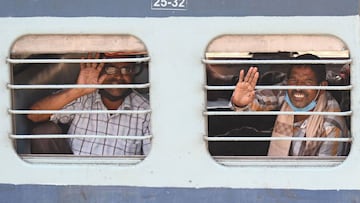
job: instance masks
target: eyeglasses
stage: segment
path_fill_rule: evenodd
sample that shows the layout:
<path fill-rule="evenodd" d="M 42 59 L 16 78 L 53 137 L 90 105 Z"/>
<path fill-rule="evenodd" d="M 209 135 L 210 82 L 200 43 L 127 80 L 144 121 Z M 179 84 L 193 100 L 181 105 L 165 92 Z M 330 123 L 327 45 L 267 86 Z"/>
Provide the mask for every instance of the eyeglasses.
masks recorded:
<path fill-rule="evenodd" d="M 117 74 L 126 75 L 135 74 L 139 72 L 139 69 L 133 66 L 113 67 L 115 66 L 105 66 L 103 70 L 108 75 L 113 75 Z"/>

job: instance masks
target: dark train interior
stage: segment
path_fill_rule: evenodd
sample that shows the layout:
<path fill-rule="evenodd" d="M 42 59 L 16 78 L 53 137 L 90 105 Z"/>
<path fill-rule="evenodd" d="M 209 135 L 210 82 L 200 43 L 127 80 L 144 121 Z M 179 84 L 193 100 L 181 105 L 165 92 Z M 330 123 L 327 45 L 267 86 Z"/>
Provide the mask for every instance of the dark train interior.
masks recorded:
<path fill-rule="evenodd" d="M 332 36 L 292 35 L 225 35 L 217 38 L 212 41 L 206 51 L 204 58 L 214 60 L 231 60 L 235 59 L 258 60 L 286 60 L 293 59 L 297 55 L 311 50 L 322 59 L 350 59 L 349 54 L 345 44 L 340 40 Z M 79 63 L 29 63 L 19 64 L 13 63 L 11 67 L 12 84 L 19 85 L 75 84 L 79 70 Z M 272 129 L 276 116 L 238 116 L 218 115 L 216 116 L 207 116 L 207 126 L 208 136 L 232 137 L 245 136 L 261 136 L 270 137 Z M 211 86 L 232 86 L 236 84 L 240 69 L 246 70 L 252 65 L 258 67 L 260 75 L 258 85 L 273 85 L 286 81 L 286 73 L 290 65 L 286 64 L 206 64 L 204 70 L 206 74 L 206 85 Z M 53 47 L 42 41 L 44 36 L 31 36 L 20 39 L 12 51 L 11 58 L 18 59 L 78 59 L 88 54 L 83 51 L 69 52 L 63 51 L 59 54 Z M 89 50 L 96 50 L 92 45 L 105 44 L 111 48 L 104 48 L 101 50 L 112 50 L 116 47 L 125 47 L 130 44 L 135 48 L 128 48 L 123 50 L 142 50 L 143 55 L 135 55 L 131 57 L 140 57 L 147 56 L 146 48 L 140 40 L 131 36 L 97 36 L 63 36 L 45 36 L 46 38 L 57 40 L 60 44 L 66 39 L 69 44 L 58 49 L 70 50 L 85 43 Z M 231 141 L 209 141 L 208 146 L 209 152 L 215 156 L 266 156 L 269 142 L 265 141 Z M 37 89 L 12 89 L 12 109 L 27 110 L 36 101 L 60 89 Z M 230 98 L 233 90 L 206 90 L 207 111 L 232 111 L 230 107 Z M 327 79 L 330 85 L 350 85 L 350 66 L 346 64 L 327 64 Z M 26 118 L 26 114 L 13 115 L 13 134 L 31 134 L 34 124 Z M 338 101 L 343 111 L 350 110 L 350 90 L 335 90 L 331 93 Z M 135 79 L 135 83 L 147 83 L 149 79 L 148 62 L 137 64 L 142 67 L 142 71 Z M 28 140 L 19 139 L 15 141 L 18 153 L 28 153 L 32 150 Z M 136 89 L 149 99 L 149 89 Z M 41 53 L 33 54 L 38 50 L 45 49 Z M 350 128 L 350 116 L 346 119 Z M 28 47 L 33 48 L 27 52 Z M 116 39 L 115 41 L 104 39 Z M 43 48 L 39 45 L 47 45 Z M 94 39 L 98 43 L 93 43 Z"/>
<path fill-rule="evenodd" d="M 80 64 L 72 63 L 30 63 L 28 64 L 14 64 L 11 70 L 12 84 L 17 85 L 47 85 L 76 84 L 76 80 L 79 72 Z M 28 110 L 30 106 L 38 100 L 52 93 L 61 90 L 59 89 L 12 89 L 12 108 L 18 110 Z M 14 126 L 13 130 L 15 134 L 31 134 L 32 129 L 36 126 L 36 124 L 27 119 L 26 115 L 20 114 L 15 115 L 13 120 Z M 76 53 L 78 54 L 37 54 L 26 56 L 27 57 L 13 55 L 12 58 L 37 59 L 79 59 L 83 56 L 87 56 L 87 53 L 82 54 Z M 134 84 L 147 83 L 148 81 L 148 63 L 146 62 L 136 64 L 141 67 L 141 71 L 135 78 Z M 17 140 L 16 147 L 18 153 L 30 153 L 31 149 L 29 140 Z M 141 93 L 147 98 L 149 98 L 149 88 L 135 90 Z M 132 55 L 131 57 L 142 57 L 145 55 Z M 67 126 L 62 126 L 65 132 Z"/>
<path fill-rule="evenodd" d="M 263 116 L 240 116 L 219 115 L 215 116 L 208 116 L 208 133 L 209 137 L 215 136 L 220 137 L 271 137 L 272 130 L 276 117 L 267 115 Z M 257 85 L 265 86 L 266 85 L 274 85 L 285 82 L 287 70 L 291 66 L 287 64 L 223 64 L 220 65 L 206 64 L 207 81 L 207 85 L 212 86 L 229 86 L 236 85 L 238 78 L 239 70 L 244 69 L 245 71 L 251 66 L 257 66 L 259 71 L 260 75 Z M 210 154 L 214 156 L 266 156 L 269 145 L 269 141 L 209 141 L 208 146 Z M 230 107 L 230 99 L 233 91 L 225 90 L 207 90 L 208 111 L 232 111 Z M 338 65 L 326 64 L 327 74 L 327 80 L 330 85 L 349 85 L 350 77 L 349 65 Z M 289 60 L 294 58 L 297 53 L 285 52 L 280 52 L 276 53 L 251 53 L 252 58 L 246 58 L 249 60 L 262 60 L 266 59 L 275 60 Z M 332 90 L 331 93 L 336 98 L 342 109 L 342 111 L 346 111 L 350 110 L 350 91 L 344 91 Z M 222 57 L 221 60 L 231 60 L 235 58 L 226 58 Z M 350 118 L 346 118 L 350 128 Z M 320 59 L 330 59 L 324 57 Z"/>

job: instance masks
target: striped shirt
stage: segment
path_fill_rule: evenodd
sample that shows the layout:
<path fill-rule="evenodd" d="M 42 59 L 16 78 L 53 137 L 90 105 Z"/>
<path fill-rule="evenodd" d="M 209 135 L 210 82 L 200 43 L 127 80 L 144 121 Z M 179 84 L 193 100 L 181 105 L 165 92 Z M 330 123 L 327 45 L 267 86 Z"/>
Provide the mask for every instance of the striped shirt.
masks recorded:
<path fill-rule="evenodd" d="M 130 114 L 118 114 L 100 113 L 98 114 L 54 114 L 51 118 L 52 121 L 64 123 L 71 123 L 67 134 L 82 135 L 100 135 L 123 136 L 141 136 L 150 135 L 150 113 Z M 69 141 L 74 154 L 77 155 L 97 155 L 101 156 L 124 155 L 148 155 L 150 148 L 150 139 L 138 140 L 125 139 L 103 138 L 71 138 Z M 99 92 L 95 92 L 81 97 L 66 105 L 62 110 L 107 110 L 102 101 Z M 146 110 L 150 109 L 149 102 L 137 92 L 133 91 L 124 100 L 118 110 Z"/>

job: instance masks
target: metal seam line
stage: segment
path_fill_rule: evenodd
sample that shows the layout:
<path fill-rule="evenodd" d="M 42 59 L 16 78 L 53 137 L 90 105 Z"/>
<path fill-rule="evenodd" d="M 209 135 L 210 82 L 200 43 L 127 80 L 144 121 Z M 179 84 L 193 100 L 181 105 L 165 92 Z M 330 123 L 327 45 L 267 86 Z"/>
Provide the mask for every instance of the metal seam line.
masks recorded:
<path fill-rule="evenodd" d="M 351 59 L 333 60 L 218 60 L 202 59 L 202 62 L 205 64 L 345 64 L 350 63 L 353 61 Z"/>
<path fill-rule="evenodd" d="M 326 141 L 345 142 L 351 142 L 352 140 L 352 138 L 329 138 L 311 137 L 313 138 L 307 137 L 214 137 L 204 136 L 204 140 L 209 141 L 265 141 L 282 140 L 301 141 Z"/>
<path fill-rule="evenodd" d="M 82 135 L 58 134 L 35 134 L 21 135 L 9 134 L 9 137 L 12 139 L 32 139 L 51 138 L 97 138 L 116 139 L 121 139 L 140 140 L 150 139 L 154 136 L 151 135 L 139 136 L 126 136 L 106 135 Z"/>
<path fill-rule="evenodd" d="M 37 63 L 102 63 L 109 62 L 107 63 L 118 62 L 135 62 L 139 63 L 142 62 L 146 62 L 150 61 L 150 57 L 144 57 L 140 58 L 123 58 L 103 59 L 14 59 L 8 58 L 7 57 L 6 62 L 13 64 L 21 64 L 30 63 L 28 64 Z"/>

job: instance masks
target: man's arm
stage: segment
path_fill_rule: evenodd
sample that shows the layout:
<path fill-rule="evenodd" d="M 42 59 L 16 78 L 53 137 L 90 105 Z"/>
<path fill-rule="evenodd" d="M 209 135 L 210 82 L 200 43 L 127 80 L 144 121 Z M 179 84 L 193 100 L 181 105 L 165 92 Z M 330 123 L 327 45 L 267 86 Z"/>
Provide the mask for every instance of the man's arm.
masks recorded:
<path fill-rule="evenodd" d="M 83 94 L 79 91 L 81 89 L 68 89 L 46 97 L 40 100 L 34 104 L 29 108 L 32 110 L 58 110 L 64 107 L 65 105 L 78 98 Z M 36 122 L 45 121 L 50 119 L 51 115 L 52 114 L 28 114 L 27 116 L 31 121 Z"/>
<path fill-rule="evenodd" d="M 93 88 L 74 88 L 72 89 L 68 89 L 52 95 L 46 97 L 37 102 L 30 107 L 31 110 L 58 110 L 62 108 L 67 104 L 76 99 L 84 95 L 94 92 L 97 89 Z M 97 64 L 99 63 L 80 63 L 80 72 L 77 80 L 77 84 L 101 84 L 104 80 L 106 76 L 105 75 L 99 76 L 104 64 L 103 63 Z M 28 114 L 27 118 L 33 121 L 33 122 L 37 122 L 49 120 L 52 114 Z M 93 59 L 92 54 L 88 54 L 88 59 Z M 99 54 L 96 54 L 95 57 L 97 59 L 99 58 Z M 81 58 L 84 59 L 84 57 Z"/>
<path fill-rule="evenodd" d="M 323 142 L 319 150 L 318 156 L 341 156 L 345 150 L 346 144 L 345 142 L 339 142 L 329 141 L 325 141 L 327 142 Z M 327 127 L 325 131 L 326 131 L 326 137 L 329 138 L 336 138 L 347 137 L 343 135 L 344 131 L 340 129 L 337 127 L 333 126 L 331 127 Z"/>

